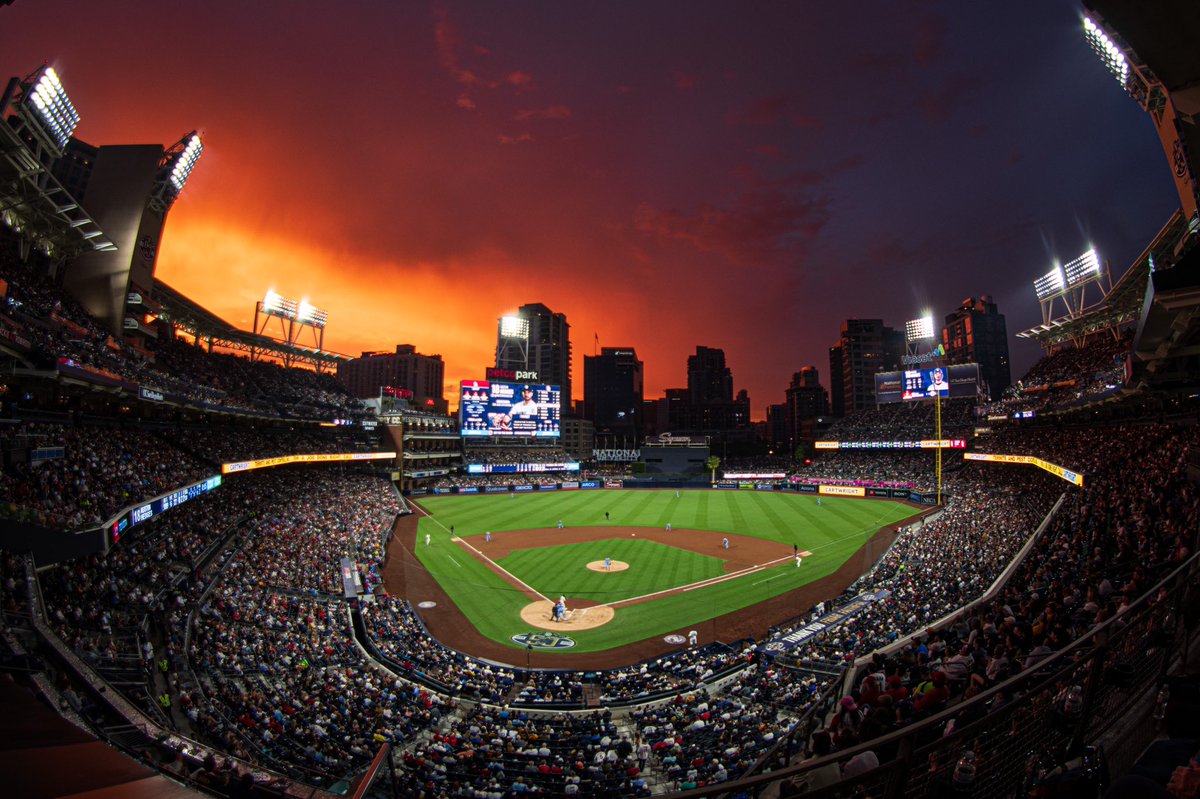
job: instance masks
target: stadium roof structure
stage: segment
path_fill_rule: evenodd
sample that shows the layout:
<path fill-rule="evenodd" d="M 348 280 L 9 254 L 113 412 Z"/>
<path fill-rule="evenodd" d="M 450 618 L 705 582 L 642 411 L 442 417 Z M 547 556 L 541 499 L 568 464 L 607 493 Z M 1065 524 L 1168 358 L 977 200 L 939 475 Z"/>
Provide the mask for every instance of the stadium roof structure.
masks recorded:
<path fill-rule="evenodd" d="M 259 356 L 265 356 L 282 361 L 285 365 L 304 364 L 320 371 L 354 359 L 350 356 L 326 350 L 287 344 L 272 337 L 241 330 L 208 310 L 160 280 L 154 279 L 153 300 L 161 306 L 159 318 L 190 334 L 207 341 L 210 346 L 249 353 L 252 360 Z"/>
<path fill-rule="evenodd" d="M 1142 315 L 1149 281 L 1157 265 L 1171 264 L 1176 259 L 1178 246 L 1189 236 L 1189 228 L 1181 212 L 1177 210 L 1155 238 L 1104 296 L 1102 301 L 1074 316 L 1065 316 L 1017 333 L 1017 337 L 1035 341 L 1047 351 L 1066 342 L 1079 343 L 1090 334 L 1114 329 L 1136 320 Z"/>
<path fill-rule="evenodd" d="M 101 228 L 52 174 L 47 160 L 39 155 L 22 136 L 20 126 L 13 126 L 4 115 L 8 104 L 6 99 L 0 106 L 0 219 L 22 235 L 23 239 L 56 260 L 64 261 L 91 251 L 111 251 L 116 249 Z M 13 84 L 10 80 L 10 95 Z"/>
<path fill-rule="evenodd" d="M 1194 118 L 1200 111 L 1200 60 L 1196 55 L 1196 42 L 1200 40 L 1200 7 L 1192 0 L 1156 0 L 1151 9 L 1140 3 L 1131 3 L 1126 0 L 1082 0 L 1085 8 L 1099 13 L 1144 61 L 1171 96 L 1172 101 L 1183 114 Z M 1192 161 L 1200 156 L 1196 141 L 1190 140 Z"/>
<path fill-rule="evenodd" d="M 1193 247 L 1174 268 L 1153 272 L 1145 296 L 1143 309 L 1134 341 L 1133 384 L 1141 383 L 1154 388 L 1192 387 L 1196 385 L 1197 366 L 1200 362 L 1200 247 Z"/>

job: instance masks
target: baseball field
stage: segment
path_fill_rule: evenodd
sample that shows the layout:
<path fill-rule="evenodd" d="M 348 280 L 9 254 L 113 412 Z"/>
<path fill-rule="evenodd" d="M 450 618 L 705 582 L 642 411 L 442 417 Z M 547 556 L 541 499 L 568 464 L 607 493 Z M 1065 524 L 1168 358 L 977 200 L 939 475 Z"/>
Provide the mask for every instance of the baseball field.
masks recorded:
<path fill-rule="evenodd" d="M 549 641 L 568 640 L 571 653 L 599 652 L 695 626 L 726 613 L 753 606 L 834 574 L 881 529 L 917 514 L 912 507 L 895 501 L 821 497 L 779 492 L 695 490 L 597 490 L 421 498 L 413 553 L 465 618 L 487 639 L 521 650 L 532 632 L 550 631 Z M 551 608 L 563 597 L 567 617 L 553 620 Z"/>

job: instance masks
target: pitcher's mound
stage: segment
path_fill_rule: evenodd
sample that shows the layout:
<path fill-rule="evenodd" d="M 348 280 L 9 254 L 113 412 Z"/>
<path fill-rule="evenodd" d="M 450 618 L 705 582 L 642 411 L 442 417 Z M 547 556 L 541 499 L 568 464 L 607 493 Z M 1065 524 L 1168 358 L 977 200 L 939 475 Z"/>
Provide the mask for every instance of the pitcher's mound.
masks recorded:
<path fill-rule="evenodd" d="M 611 621 L 615 614 L 614 609 L 606 605 L 584 606 L 585 600 L 567 603 L 569 609 L 565 621 L 552 621 L 551 616 L 554 603 L 546 600 L 539 600 L 524 607 L 521 612 L 522 621 L 531 626 L 542 629 L 556 631 L 589 629 L 601 626 Z"/>
<path fill-rule="evenodd" d="M 590 562 L 586 565 L 588 569 L 594 571 L 603 572 L 607 571 L 612 572 L 617 572 L 626 570 L 630 568 L 627 562 L 612 560 L 611 565 L 607 568 L 604 560 L 599 560 Z"/>

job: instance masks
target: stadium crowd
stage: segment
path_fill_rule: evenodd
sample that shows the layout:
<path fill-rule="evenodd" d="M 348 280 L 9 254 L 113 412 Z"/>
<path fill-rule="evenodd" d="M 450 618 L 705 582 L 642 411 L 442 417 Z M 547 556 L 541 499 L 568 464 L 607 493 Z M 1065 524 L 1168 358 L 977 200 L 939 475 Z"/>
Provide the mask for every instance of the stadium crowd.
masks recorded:
<path fill-rule="evenodd" d="M 958 613 L 945 626 L 922 630 L 918 621 L 914 635 L 901 623 L 907 611 L 898 612 L 894 627 L 874 625 L 873 647 L 888 640 L 897 644 L 886 652 L 874 652 L 865 676 L 842 701 L 827 727 L 816 734 L 810 745 L 811 758 L 824 764 L 802 774 L 794 790 L 815 788 L 868 769 L 895 756 L 895 744 L 868 750 L 838 764 L 837 751 L 869 742 L 917 722 L 1039 664 L 1106 621 L 1123 616 L 1130 603 L 1194 551 L 1200 514 L 1200 501 L 1186 474 L 1184 454 L 1200 442 L 1197 428 L 1158 424 L 1139 427 L 1134 435 L 1113 435 L 1110 428 L 1076 430 L 1066 441 L 1093 466 L 1082 490 L 1068 492 L 1066 502 L 994 599 Z M 948 730 L 1003 707 L 1011 697 L 1000 695 L 984 710 L 970 706 L 949 722 Z M 1072 453 L 1055 449 L 1052 443 L 1045 454 L 1071 463 Z M 855 643 L 840 636 L 843 647 Z"/>
<path fill-rule="evenodd" d="M 1002 414 L 1009 415 L 1018 411 L 1048 412 L 1080 404 L 1098 396 L 1109 394 L 1126 382 L 1125 367 L 1135 330 L 1131 327 L 1116 334 L 1107 331 L 1091 335 L 1082 346 L 1066 345 L 1042 357 L 1023 378 L 1005 391 L 1003 396 L 979 408 L 980 416 Z"/>
<path fill-rule="evenodd" d="M 936 407 L 929 402 L 897 402 L 847 416 L 835 422 L 823 436 L 823 440 L 840 441 L 911 441 L 933 438 L 931 431 L 936 429 Z M 974 400 L 960 398 L 941 401 L 941 421 L 943 438 L 967 438 L 974 421 Z"/>
<path fill-rule="evenodd" d="M 91 427 L 37 423 L 19 423 L 0 427 L 0 440 L 7 450 L 14 447 L 30 450 L 62 448 L 62 456 L 28 461 L 13 461 L 7 469 L 6 512 L 10 517 L 23 518 L 45 526 L 72 529 L 102 523 L 123 507 L 199 480 L 214 473 L 211 467 L 145 432 L 113 426 Z"/>
<path fill-rule="evenodd" d="M 300 369 L 288 369 L 269 361 L 254 361 L 238 356 L 211 352 L 168 336 L 147 339 L 143 347 L 123 342 L 109 335 L 82 307 L 44 275 L 20 261 L 7 246 L 0 246 L 0 281 L 6 283 L 0 317 L 15 349 L 24 350 L 28 365 L 40 370 L 71 369 L 72 375 L 110 386 L 117 385 L 134 395 L 141 386 L 171 394 L 171 399 L 233 411 L 252 411 L 277 417 L 319 419 L 367 417 L 367 409 L 331 375 Z"/>
<path fill-rule="evenodd" d="M 640 774 L 646 760 L 641 743 L 620 734 L 608 711 L 583 714 L 537 715 L 504 707 L 491 708 L 480 705 L 472 709 L 446 731 L 436 731 L 429 742 L 405 750 L 403 756 L 406 796 L 434 796 L 513 797 L 534 794 L 552 796 L 643 797 L 651 795 L 647 782 Z"/>
<path fill-rule="evenodd" d="M 487 465 L 533 463 L 562 463 L 572 461 L 571 457 L 561 447 L 490 447 L 468 446 L 463 451 L 464 461 L 469 464 L 483 464 Z"/>
<path fill-rule="evenodd" d="M 736 671 L 748 663 L 744 654 L 738 649 L 712 644 L 620 668 L 590 672 L 518 670 L 467 657 L 429 637 L 408 601 L 384 596 L 361 608 L 368 641 L 385 657 L 398 665 L 398 673 L 407 676 L 418 675 L 435 681 L 451 695 L 467 699 L 530 709 L 546 703 L 582 707 L 584 684 L 596 685 L 604 705 L 630 704 L 680 691 L 701 688 Z"/>
<path fill-rule="evenodd" d="M 935 453 L 927 450 L 912 449 L 896 450 L 879 449 L 875 450 L 844 450 L 822 451 L 809 464 L 796 467 L 790 478 L 790 482 L 803 483 L 908 488 L 921 491 L 936 489 L 934 474 Z M 946 450 L 943 454 L 944 469 L 961 463 L 961 450 Z"/>

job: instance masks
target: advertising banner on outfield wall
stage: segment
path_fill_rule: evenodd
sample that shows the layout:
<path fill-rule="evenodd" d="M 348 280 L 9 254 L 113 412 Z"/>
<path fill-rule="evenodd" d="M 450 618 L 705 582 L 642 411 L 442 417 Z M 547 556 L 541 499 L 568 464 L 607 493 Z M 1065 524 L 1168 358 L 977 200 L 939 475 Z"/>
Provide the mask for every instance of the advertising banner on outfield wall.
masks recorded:
<path fill-rule="evenodd" d="M 865 496 L 865 489 L 860 486 L 821 485 L 819 485 L 819 493 L 823 495 L 861 497 Z"/>
<path fill-rule="evenodd" d="M 478 487 L 471 486 L 473 487 L 458 487 L 458 494 L 475 494 L 479 493 Z"/>
<path fill-rule="evenodd" d="M 513 486 L 513 492 L 530 492 L 535 488 L 531 485 L 517 485 Z"/>
<path fill-rule="evenodd" d="M 874 497 L 878 497 L 891 498 L 892 495 L 890 490 L 885 488 L 867 487 L 867 496 Z"/>
<path fill-rule="evenodd" d="M 797 486 L 797 490 L 803 493 L 814 494 L 819 494 L 819 486 L 810 484 L 801 484 Z"/>
<path fill-rule="evenodd" d="M 822 614 L 807 624 L 789 633 L 776 636 L 760 645 L 759 650 L 771 656 L 783 654 L 799 647 L 807 641 L 836 627 L 865 611 L 875 603 L 890 596 L 890 591 L 884 589 L 874 592 L 864 592 L 837 609 Z"/>
<path fill-rule="evenodd" d="M 578 486 L 582 489 L 598 489 L 602 487 L 602 484 L 598 481 L 581 481 Z"/>
<path fill-rule="evenodd" d="M 559 489 L 559 484 L 544 484 L 536 487 L 538 491 L 550 491 Z"/>
<path fill-rule="evenodd" d="M 506 493 L 510 490 L 508 486 L 485 486 L 484 489 L 484 493 L 490 494 L 499 493 Z"/>

